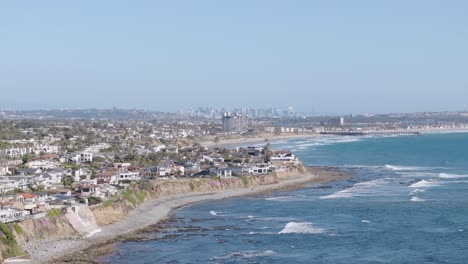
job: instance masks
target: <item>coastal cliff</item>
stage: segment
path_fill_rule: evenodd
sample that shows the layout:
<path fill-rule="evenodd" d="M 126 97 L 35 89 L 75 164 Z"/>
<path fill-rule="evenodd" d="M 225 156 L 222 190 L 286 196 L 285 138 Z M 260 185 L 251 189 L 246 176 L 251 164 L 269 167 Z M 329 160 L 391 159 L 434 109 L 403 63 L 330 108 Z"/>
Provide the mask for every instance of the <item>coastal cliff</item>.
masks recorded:
<path fill-rule="evenodd" d="M 90 208 L 96 217 L 96 223 L 100 226 L 104 226 L 116 223 L 126 218 L 130 212 L 146 201 L 150 200 L 163 198 L 169 196 L 193 192 L 205 192 L 216 191 L 225 189 L 244 188 L 251 186 L 255 186 L 273 184 L 286 179 L 294 177 L 305 172 L 306 168 L 302 167 L 287 172 L 275 173 L 265 175 L 236 177 L 221 179 L 217 178 L 191 179 L 171 179 L 154 181 L 150 186 L 146 186 L 147 189 L 141 189 L 137 186 L 124 192 L 119 199 L 111 203 L 107 203 Z"/>
<path fill-rule="evenodd" d="M 154 203 L 168 197 L 193 193 L 210 193 L 221 190 L 246 189 L 262 186 L 268 186 L 291 179 L 295 179 L 300 175 L 317 175 L 331 173 L 323 169 L 310 169 L 300 166 L 290 171 L 264 175 L 228 178 L 224 179 L 215 178 L 193 179 L 172 179 L 152 181 L 144 185 L 136 184 L 126 190 L 116 199 L 90 208 L 82 206 L 78 209 L 68 209 L 40 219 L 33 219 L 18 223 L 5 225 L 10 232 L 14 242 L 5 246 L 3 242 L 0 248 L 5 258 L 25 255 L 27 251 L 35 260 L 39 258 L 38 254 L 42 254 L 43 249 L 59 251 L 62 243 L 69 243 L 89 237 L 98 232 L 103 228 L 120 223 L 128 218 L 129 214 L 147 202 Z"/>

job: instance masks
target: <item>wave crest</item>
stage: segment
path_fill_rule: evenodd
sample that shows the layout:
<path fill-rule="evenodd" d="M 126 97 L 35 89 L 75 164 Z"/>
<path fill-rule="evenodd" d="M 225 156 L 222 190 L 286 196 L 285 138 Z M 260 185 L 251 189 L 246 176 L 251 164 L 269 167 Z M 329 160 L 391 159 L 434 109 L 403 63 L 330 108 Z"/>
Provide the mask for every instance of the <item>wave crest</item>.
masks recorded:
<path fill-rule="evenodd" d="M 468 175 L 455 174 L 441 173 L 439 175 L 440 178 L 449 179 L 466 178 L 468 178 Z"/>
<path fill-rule="evenodd" d="M 217 256 L 210 259 L 212 260 L 219 260 L 236 259 L 253 258 L 258 257 L 262 257 L 271 256 L 277 254 L 274 250 L 268 250 L 263 252 L 255 251 L 244 251 L 234 252 L 224 256 Z"/>
<path fill-rule="evenodd" d="M 325 232 L 325 230 L 323 229 L 314 227 L 311 222 L 291 222 L 287 223 L 283 230 L 280 231 L 279 234 L 289 234 L 293 233 L 300 234 L 320 234 Z"/>
<path fill-rule="evenodd" d="M 439 184 L 436 182 L 428 181 L 424 180 L 420 180 L 422 181 L 419 181 L 409 186 L 411 188 L 421 188 L 437 186 Z"/>
<path fill-rule="evenodd" d="M 417 197 L 412 197 L 411 200 L 413 202 L 424 202 L 425 200 L 421 198 Z"/>

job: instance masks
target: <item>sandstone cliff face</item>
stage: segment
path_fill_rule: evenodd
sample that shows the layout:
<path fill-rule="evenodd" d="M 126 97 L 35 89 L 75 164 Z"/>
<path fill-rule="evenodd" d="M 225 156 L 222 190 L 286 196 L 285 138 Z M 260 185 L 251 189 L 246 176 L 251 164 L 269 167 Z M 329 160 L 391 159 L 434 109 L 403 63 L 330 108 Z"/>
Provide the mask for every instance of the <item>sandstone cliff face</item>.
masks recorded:
<path fill-rule="evenodd" d="M 114 202 L 96 206 L 91 208 L 96 220 L 97 226 L 104 226 L 116 223 L 124 219 L 128 216 L 129 212 L 136 208 L 143 202 L 153 199 L 192 192 L 210 192 L 224 189 L 243 188 L 251 186 L 264 185 L 276 183 L 282 180 L 288 179 L 296 176 L 304 171 L 300 168 L 292 171 L 258 176 L 238 177 L 234 177 L 226 179 L 214 179 L 210 178 L 204 179 L 189 179 L 165 180 L 157 181 L 151 186 L 147 190 L 131 189 L 124 192 L 118 200 Z"/>
<path fill-rule="evenodd" d="M 1 224 L 0 241 L 0 250 L 4 258 L 28 255 L 23 249 L 26 244 L 34 243 L 39 240 L 42 241 L 52 241 L 60 238 L 73 237 L 77 235 L 76 231 L 72 228 L 66 219 L 62 215 L 51 217 L 45 217 L 41 219 L 24 221 L 20 223 Z"/>
<path fill-rule="evenodd" d="M 43 241 L 51 241 L 66 238 L 80 237 L 88 235 L 97 230 L 96 228 L 116 223 L 127 217 L 130 212 L 146 201 L 163 197 L 192 192 L 210 192 L 224 189 L 243 188 L 260 185 L 266 185 L 276 183 L 280 181 L 294 177 L 305 171 L 301 167 L 292 171 L 259 176 L 237 177 L 225 179 L 217 179 L 213 178 L 203 179 L 189 179 L 167 180 L 156 181 L 149 186 L 146 186 L 146 190 L 141 189 L 137 186 L 127 190 L 115 201 L 106 203 L 87 209 L 82 213 L 70 212 L 57 216 L 25 221 L 15 224 L 9 224 L 9 228 L 13 231 L 14 236 L 19 245 L 25 246 L 28 243 L 35 243 Z M 6 249 L 0 245 L 0 251 L 7 252 L 8 248 Z"/>
<path fill-rule="evenodd" d="M 73 208 L 67 208 L 67 212 L 65 216 L 74 229 L 80 233 L 84 237 L 89 237 L 102 230 L 100 229 L 96 223 L 95 216 L 90 209 L 86 206 L 77 206 Z"/>
<path fill-rule="evenodd" d="M 102 206 L 91 209 L 95 216 L 96 222 L 98 226 L 104 226 L 112 224 L 118 222 L 126 217 L 132 208 L 131 206 L 124 201 L 118 201 L 106 206 Z"/>
<path fill-rule="evenodd" d="M 58 216 L 50 217 L 46 217 L 39 219 L 32 219 L 21 222 L 17 224 L 20 228 L 15 228 L 15 237 L 18 242 L 22 245 L 29 242 L 37 240 L 53 240 L 66 237 L 78 237 L 79 233 L 72 227 L 67 218 L 63 214 Z"/>

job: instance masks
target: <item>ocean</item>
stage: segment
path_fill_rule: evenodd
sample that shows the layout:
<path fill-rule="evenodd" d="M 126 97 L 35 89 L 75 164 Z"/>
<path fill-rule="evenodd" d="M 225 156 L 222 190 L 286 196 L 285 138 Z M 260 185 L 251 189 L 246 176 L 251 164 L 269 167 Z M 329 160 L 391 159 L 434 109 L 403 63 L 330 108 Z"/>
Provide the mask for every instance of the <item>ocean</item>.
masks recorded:
<path fill-rule="evenodd" d="M 105 258 L 106 263 L 313 263 L 376 263 L 468 263 L 468 132 L 399 137 L 335 137 L 275 142 L 272 147 L 293 150 L 307 165 L 332 166 L 350 174 L 350 178 L 331 183 L 313 184 L 299 190 L 280 192 L 265 196 L 245 197 L 208 202 L 187 207 L 175 212 L 171 221 L 167 223 L 165 231 L 148 235 L 150 239 L 145 241 L 127 242 L 118 245 L 116 253 Z"/>

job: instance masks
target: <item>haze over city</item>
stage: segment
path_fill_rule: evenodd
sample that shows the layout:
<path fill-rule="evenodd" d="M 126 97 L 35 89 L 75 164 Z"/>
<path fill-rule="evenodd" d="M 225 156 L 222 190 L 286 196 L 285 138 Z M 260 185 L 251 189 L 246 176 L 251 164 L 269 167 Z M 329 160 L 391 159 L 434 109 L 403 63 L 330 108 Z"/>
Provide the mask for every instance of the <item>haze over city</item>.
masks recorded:
<path fill-rule="evenodd" d="M 291 105 L 298 111 L 311 112 L 313 107 L 319 112 L 346 113 L 364 113 L 467 110 L 468 78 L 466 72 L 468 61 L 468 3 L 464 1 L 295 1 L 108 1 L 31 1 L 27 3 L 11 1 L 0 4 L 1 41 L 0 84 L 2 108 L 108 108 L 115 107 L 175 111 L 201 106 L 226 107 L 287 107 Z"/>

